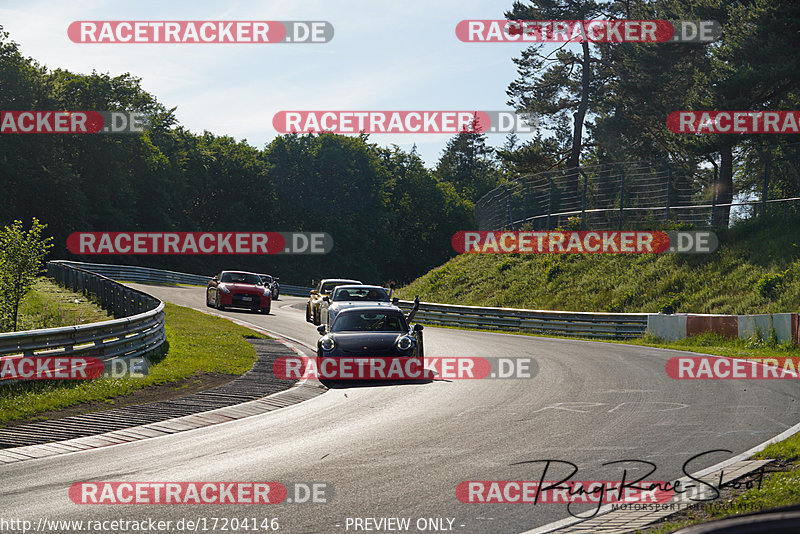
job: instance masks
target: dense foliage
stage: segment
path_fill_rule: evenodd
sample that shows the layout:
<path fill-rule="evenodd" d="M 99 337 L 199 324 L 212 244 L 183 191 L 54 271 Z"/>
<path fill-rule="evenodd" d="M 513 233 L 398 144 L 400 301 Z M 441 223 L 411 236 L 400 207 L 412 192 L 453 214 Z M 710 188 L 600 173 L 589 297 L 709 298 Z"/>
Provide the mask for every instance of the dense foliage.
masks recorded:
<path fill-rule="evenodd" d="M 795 110 L 800 99 L 800 41 L 790 38 L 800 26 L 800 5 L 792 0 L 639 0 L 620 2 L 589 0 L 515 0 L 504 15 L 509 19 L 629 19 L 716 20 L 722 24 L 722 39 L 713 43 L 585 43 L 555 48 L 533 42 L 514 59 L 519 74 L 508 86 L 509 105 L 535 119 L 540 128 L 536 137 L 522 142 L 510 135 L 503 147 L 488 147 L 484 135 L 463 133 L 452 137 L 434 168 L 428 170 L 415 152 L 377 146 L 365 136 L 283 134 L 262 148 L 224 136 L 191 133 L 131 75 L 83 74 L 48 69 L 22 54 L 0 26 L 0 110 L 120 110 L 142 112 L 153 117 L 153 127 L 143 135 L 0 135 L 0 182 L 5 200 L 0 205 L 0 225 L 37 216 L 55 238 L 53 256 L 94 261 L 112 261 L 209 274 L 226 267 L 273 273 L 296 285 L 327 276 L 348 276 L 372 282 L 409 281 L 454 255 L 449 240 L 455 231 L 475 228 L 472 207 L 481 196 L 503 181 L 554 168 L 631 160 L 668 160 L 694 183 L 688 184 L 699 198 L 716 201 L 712 222 L 715 227 L 728 227 L 730 203 L 736 193 L 759 198 L 770 170 L 767 196 L 778 199 L 800 195 L 800 167 L 795 135 L 692 135 L 671 133 L 666 127 L 666 115 L 675 110 Z M 326 256 L 71 256 L 66 250 L 66 237 L 73 231 L 325 231 L 334 238 L 334 251 Z M 578 173 L 569 173 L 571 187 L 577 191 Z"/>
<path fill-rule="evenodd" d="M 197 135 L 178 125 L 172 112 L 143 90 L 138 79 L 130 75 L 76 74 L 61 70 L 51 71 L 20 55 L 16 44 L 0 33 L 0 110 L 125 110 L 153 115 L 153 128 L 141 135 L 0 135 L 0 182 L 5 200 L 0 204 L 0 224 L 35 216 L 48 225 L 48 233 L 56 238 L 52 256 L 71 259 L 136 264 L 209 274 L 226 267 L 274 273 L 288 283 L 307 284 L 316 277 L 347 276 L 374 282 L 407 281 L 454 255 L 449 241 L 455 231 L 472 227 L 472 203 L 463 199 L 449 182 L 437 178 L 414 152 L 376 146 L 365 137 L 350 137 L 332 134 L 279 136 L 263 149 L 207 132 Z M 74 231 L 327 231 L 334 239 L 334 252 L 324 256 L 73 256 L 66 249 L 66 237 Z"/>

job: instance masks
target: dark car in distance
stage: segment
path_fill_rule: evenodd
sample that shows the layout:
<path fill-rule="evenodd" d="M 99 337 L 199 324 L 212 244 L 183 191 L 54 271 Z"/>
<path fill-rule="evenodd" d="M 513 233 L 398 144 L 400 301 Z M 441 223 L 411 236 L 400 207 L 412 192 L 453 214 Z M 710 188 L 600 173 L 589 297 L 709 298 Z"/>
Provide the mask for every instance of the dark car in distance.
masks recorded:
<path fill-rule="evenodd" d="M 269 314 L 271 309 L 271 290 L 263 285 L 262 279 L 258 274 L 240 271 L 221 271 L 210 280 L 207 287 L 206 298 L 206 306 L 222 309 L 227 307 L 246 308 L 259 313 Z"/>
<path fill-rule="evenodd" d="M 265 274 L 259 274 L 265 287 L 269 288 L 271 292 L 271 296 L 273 300 L 279 300 L 280 291 L 279 278 L 271 275 Z"/>

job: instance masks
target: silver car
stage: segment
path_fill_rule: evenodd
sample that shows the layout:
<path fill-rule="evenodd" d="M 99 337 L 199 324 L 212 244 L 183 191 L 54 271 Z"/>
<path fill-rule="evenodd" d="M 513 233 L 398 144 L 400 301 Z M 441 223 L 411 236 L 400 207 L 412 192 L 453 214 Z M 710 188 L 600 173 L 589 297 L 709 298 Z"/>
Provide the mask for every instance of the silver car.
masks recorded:
<path fill-rule="evenodd" d="M 320 324 L 330 325 L 333 321 L 338 313 L 344 309 L 355 307 L 371 306 L 390 307 L 396 307 L 385 287 L 370 285 L 339 285 L 330 296 L 324 296 L 320 305 Z"/>

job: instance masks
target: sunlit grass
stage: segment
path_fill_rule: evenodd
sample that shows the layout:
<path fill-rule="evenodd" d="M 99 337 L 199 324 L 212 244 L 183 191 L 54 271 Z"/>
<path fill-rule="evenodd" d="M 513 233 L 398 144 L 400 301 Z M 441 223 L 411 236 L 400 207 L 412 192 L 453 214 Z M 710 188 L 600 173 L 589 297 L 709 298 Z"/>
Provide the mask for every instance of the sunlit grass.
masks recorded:
<path fill-rule="evenodd" d="M 129 394 L 138 389 L 179 380 L 201 373 L 219 373 L 233 375 L 240 375 L 249 370 L 256 359 L 256 350 L 244 337 L 267 337 L 221 318 L 215 317 L 183 307 L 166 303 L 166 332 L 168 348 L 167 352 L 151 356 L 153 364 L 148 375 L 143 378 L 104 378 L 88 381 L 36 381 L 0 386 L 0 423 L 30 418 L 40 413 L 86 402 L 101 401 L 112 403 L 114 398 Z"/>

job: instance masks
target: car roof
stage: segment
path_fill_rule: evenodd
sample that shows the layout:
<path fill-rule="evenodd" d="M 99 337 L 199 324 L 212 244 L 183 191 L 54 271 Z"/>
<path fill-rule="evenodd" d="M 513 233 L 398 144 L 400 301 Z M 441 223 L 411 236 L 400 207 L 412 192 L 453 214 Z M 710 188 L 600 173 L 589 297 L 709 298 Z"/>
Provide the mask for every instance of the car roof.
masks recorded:
<path fill-rule="evenodd" d="M 239 274 L 246 274 L 250 275 L 261 276 L 256 273 L 244 271 L 230 270 L 222 270 L 220 274 L 230 273 Z"/>
<path fill-rule="evenodd" d="M 343 309 L 339 312 L 339 315 L 347 313 L 354 313 L 366 311 L 371 311 L 383 313 L 387 311 L 397 312 L 403 315 L 403 311 L 399 307 L 391 305 L 390 303 L 385 303 L 381 305 L 379 304 L 360 306 L 354 306 Z"/>
<path fill-rule="evenodd" d="M 385 287 L 376 285 L 356 284 L 345 284 L 337 287 L 336 290 L 347 289 L 386 289 Z"/>
<path fill-rule="evenodd" d="M 328 279 L 323 279 L 320 281 L 320 285 L 327 283 L 336 282 L 348 283 L 352 285 L 363 285 L 360 281 L 351 279 L 341 279 L 332 278 Z"/>

